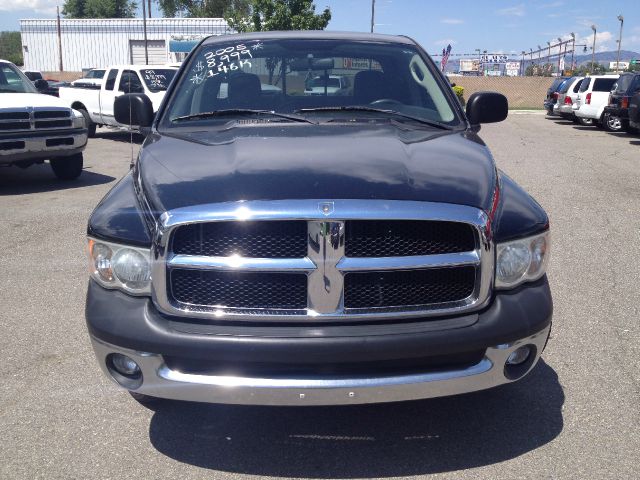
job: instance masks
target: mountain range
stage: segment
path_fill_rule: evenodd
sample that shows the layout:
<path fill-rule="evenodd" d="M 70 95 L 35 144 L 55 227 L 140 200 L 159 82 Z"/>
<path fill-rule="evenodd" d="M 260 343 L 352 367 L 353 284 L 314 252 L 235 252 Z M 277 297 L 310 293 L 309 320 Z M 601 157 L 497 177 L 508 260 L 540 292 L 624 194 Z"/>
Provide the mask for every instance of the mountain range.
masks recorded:
<path fill-rule="evenodd" d="M 608 51 L 606 52 L 597 52 L 595 55 L 595 61 L 608 67 L 609 62 L 615 62 L 617 59 L 617 51 Z M 640 60 L 640 53 L 626 50 L 620 50 L 620 62 L 636 59 Z M 575 58 L 577 65 L 585 64 L 592 61 L 592 56 L 589 52 L 588 54 L 576 55 Z M 569 54 L 566 60 L 570 62 L 570 54 Z M 580 51 L 580 49 L 576 49 L 576 53 Z"/>

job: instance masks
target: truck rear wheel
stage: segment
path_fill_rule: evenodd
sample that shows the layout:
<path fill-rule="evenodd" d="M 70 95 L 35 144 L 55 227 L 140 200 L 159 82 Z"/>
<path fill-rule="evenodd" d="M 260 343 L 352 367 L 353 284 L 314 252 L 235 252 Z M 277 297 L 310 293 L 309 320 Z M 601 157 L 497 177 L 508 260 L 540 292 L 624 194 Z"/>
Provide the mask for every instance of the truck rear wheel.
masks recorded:
<path fill-rule="evenodd" d="M 608 114 L 603 114 L 603 124 L 605 129 L 610 132 L 616 132 L 620 131 L 623 127 L 623 123 L 619 117 Z"/>
<path fill-rule="evenodd" d="M 78 178 L 82 172 L 83 166 L 83 157 L 82 153 L 78 153 L 71 156 L 54 158 L 50 160 L 51 167 L 56 177 L 62 180 L 73 180 Z"/>
<path fill-rule="evenodd" d="M 85 119 L 85 121 L 87 128 L 88 132 L 87 134 L 89 138 L 93 138 L 95 137 L 97 125 L 91 120 L 90 116 L 87 111 L 88 110 L 82 109 L 77 110 L 82 114 Z"/>

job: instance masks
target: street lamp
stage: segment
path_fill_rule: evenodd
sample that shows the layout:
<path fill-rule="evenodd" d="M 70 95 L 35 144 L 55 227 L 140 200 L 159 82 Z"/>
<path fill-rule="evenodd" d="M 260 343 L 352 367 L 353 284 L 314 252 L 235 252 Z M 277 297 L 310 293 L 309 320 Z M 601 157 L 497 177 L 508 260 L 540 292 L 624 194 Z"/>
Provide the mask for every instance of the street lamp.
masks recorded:
<path fill-rule="evenodd" d="M 539 62 L 538 62 L 540 65 L 541 61 L 540 63 L 541 57 L 541 53 L 542 47 L 539 45 L 537 45 L 538 51 L 538 58 Z"/>
<path fill-rule="evenodd" d="M 550 61 L 551 44 L 549 41 L 547 41 L 548 49 L 547 62 L 546 60 L 547 65 Z"/>
<path fill-rule="evenodd" d="M 591 28 L 592 29 L 594 33 L 592 51 L 592 56 L 591 73 L 595 73 L 593 72 L 595 65 L 595 47 L 597 28 L 596 30 L 596 25 L 592 25 Z"/>
<path fill-rule="evenodd" d="M 620 61 L 620 57 L 621 41 L 624 18 L 621 14 L 617 16 L 617 18 L 620 22 L 620 28 L 618 44 L 617 58 L 616 67 L 616 71 L 620 71 L 620 64 L 619 66 Z"/>
<path fill-rule="evenodd" d="M 525 56 L 526 52 L 523 50 L 521 53 L 522 57 L 521 72 L 521 76 L 524 76 L 525 72 Z"/>
<path fill-rule="evenodd" d="M 563 42 L 561 38 L 559 36 L 557 39 L 559 43 L 558 48 L 559 48 L 558 55 L 558 76 L 561 76 L 562 72 L 561 69 L 562 49 Z"/>
<path fill-rule="evenodd" d="M 570 34 L 572 39 L 572 47 L 571 68 L 572 73 L 574 69 L 574 60 L 575 42 L 575 33 L 571 32 Z"/>

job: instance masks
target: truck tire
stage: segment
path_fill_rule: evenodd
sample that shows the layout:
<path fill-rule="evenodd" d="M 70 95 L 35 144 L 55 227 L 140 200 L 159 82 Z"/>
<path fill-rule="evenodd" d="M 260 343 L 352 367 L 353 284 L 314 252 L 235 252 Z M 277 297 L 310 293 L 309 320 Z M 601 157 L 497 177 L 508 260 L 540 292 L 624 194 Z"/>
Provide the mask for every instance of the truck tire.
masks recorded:
<path fill-rule="evenodd" d="M 93 138 L 95 137 L 97 125 L 91 120 L 90 116 L 87 111 L 88 110 L 82 109 L 77 110 L 82 114 L 85 119 L 85 122 L 87 126 L 87 129 L 88 133 L 87 134 L 89 138 Z"/>
<path fill-rule="evenodd" d="M 56 177 L 61 180 L 73 180 L 78 178 L 82 172 L 83 166 L 83 157 L 82 153 L 78 153 L 71 156 L 65 157 L 51 158 L 50 163 L 51 167 Z"/>

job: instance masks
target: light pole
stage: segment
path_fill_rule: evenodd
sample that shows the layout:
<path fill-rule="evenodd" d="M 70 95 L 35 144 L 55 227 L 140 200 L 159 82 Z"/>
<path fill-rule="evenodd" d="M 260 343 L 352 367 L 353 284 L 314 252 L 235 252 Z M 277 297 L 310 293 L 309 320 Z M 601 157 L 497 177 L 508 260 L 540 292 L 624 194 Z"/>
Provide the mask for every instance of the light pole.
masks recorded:
<path fill-rule="evenodd" d="M 563 43 L 561 38 L 559 36 L 557 39 L 559 43 L 558 46 L 559 51 L 558 52 L 558 76 L 561 76 L 561 65 L 562 51 L 562 47 Z"/>
<path fill-rule="evenodd" d="M 538 51 L 538 60 L 539 60 L 538 62 L 540 65 L 541 61 L 541 53 L 542 47 L 539 45 L 537 45 Z"/>
<path fill-rule="evenodd" d="M 374 31 L 374 27 L 375 9 L 375 0 L 372 0 L 371 9 L 371 33 L 375 32 Z"/>
<path fill-rule="evenodd" d="M 525 59 L 524 59 L 526 52 L 524 51 L 521 52 L 522 57 L 521 72 L 521 76 L 524 76 L 525 72 L 524 63 L 525 65 Z"/>
<path fill-rule="evenodd" d="M 549 63 L 550 61 L 551 48 L 551 44 L 548 40 L 547 42 L 548 48 L 547 60 L 546 63 Z"/>
<path fill-rule="evenodd" d="M 595 67 L 595 50 L 596 36 L 597 28 L 596 30 L 596 25 L 592 25 L 591 28 L 592 29 L 594 33 L 592 51 L 592 62 L 591 66 L 590 73 L 594 73 L 593 71 Z"/>
<path fill-rule="evenodd" d="M 575 41 L 575 33 L 571 32 L 572 42 L 572 50 L 571 65 L 571 69 L 573 75 L 574 65 L 574 59 Z"/>
<path fill-rule="evenodd" d="M 619 62 L 620 64 L 620 57 L 621 41 L 624 18 L 621 14 L 617 16 L 617 18 L 620 22 L 620 28 L 618 44 L 617 58 L 616 67 L 616 71 L 620 70 Z"/>

